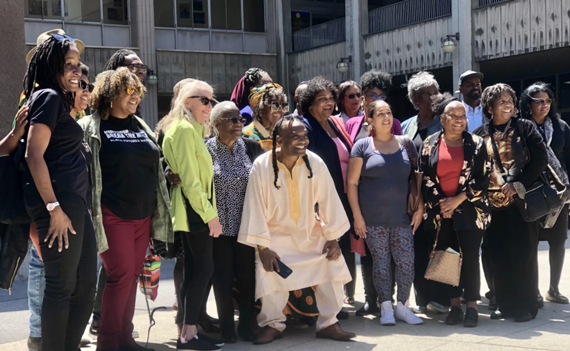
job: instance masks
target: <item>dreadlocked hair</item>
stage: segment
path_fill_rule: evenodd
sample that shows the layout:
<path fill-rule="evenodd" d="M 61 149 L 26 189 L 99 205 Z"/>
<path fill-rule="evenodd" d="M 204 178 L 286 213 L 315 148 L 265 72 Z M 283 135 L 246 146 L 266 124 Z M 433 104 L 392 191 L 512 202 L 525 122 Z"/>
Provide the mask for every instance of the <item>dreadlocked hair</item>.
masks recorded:
<path fill-rule="evenodd" d="M 250 90 L 255 87 L 259 85 L 260 82 L 263 75 L 267 74 L 267 72 L 259 68 L 250 68 L 245 72 L 244 77 L 244 89 L 247 95 L 249 95 Z"/>
<path fill-rule="evenodd" d="M 124 62 L 125 58 L 126 57 L 130 55 L 137 55 L 134 51 L 127 49 L 121 49 L 117 51 L 116 51 L 107 62 L 104 67 L 103 71 L 110 70 L 115 70 L 120 67 L 124 66 Z"/>
<path fill-rule="evenodd" d="M 279 170 L 277 162 L 277 157 L 276 153 L 277 143 L 276 139 L 282 129 L 284 124 L 288 121 L 287 125 L 291 126 L 295 120 L 303 124 L 303 120 L 300 116 L 287 115 L 280 119 L 276 124 L 272 132 L 272 162 L 275 178 L 274 182 L 274 186 L 278 189 L 281 187 L 277 185 Z M 307 154 L 305 154 L 302 158 L 305 163 L 308 170 L 309 170 L 309 174 L 308 178 L 311 179 L 313 176 L 313 172 Z"/>
<path fill-rule="evenodd" d="M 63 91 L 58 82 L 57 77 L 64 74 L 65 56 L 70 48 L 76 45 L 68 39 L 64 39 L 59 41 L 53 37 L 51 37 L 38 46 L 29 63 L 23 82 L 23 90 L 26 99 L 29 99 L 35 90 L 46 89 L 52 89 L 62 96 L 64 104 L 69 110 L 74 106 L 74 93 Z"/>

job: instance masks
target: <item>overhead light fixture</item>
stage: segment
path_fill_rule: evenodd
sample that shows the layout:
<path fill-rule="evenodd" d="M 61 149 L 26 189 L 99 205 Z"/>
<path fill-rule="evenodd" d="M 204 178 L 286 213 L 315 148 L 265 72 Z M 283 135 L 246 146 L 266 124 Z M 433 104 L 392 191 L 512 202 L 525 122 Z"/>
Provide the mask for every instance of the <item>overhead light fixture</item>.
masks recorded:
<path fill-rule="evenodd" d="M 340 58 L 339 62 L 338 62 L 336 67 L 337 67 L 338 72 L 343 73 L 347 73 L 349 70 L 349 63 L 353 62 L 352 61 L 352 56 L 348 56 L 350 57 L 346 57 Z"/>
<path fill-rule="evenodd" d="M 153 86 L 157 84 L 158 84 L 158 77 L 154 71 L 150 69 L 149 69 L 147 73 L 147 77 L 146 81 L 149 86 Z"/>
<path fill-rule="evenodd" d="M 458 31 L 456 34 L 452 35 L 447 35 L 442 44 L 442 48 L 445 53 L 453 53 L 456 47 L 457 47 L 457 42 L 459 41 L 460 35 Z"/>

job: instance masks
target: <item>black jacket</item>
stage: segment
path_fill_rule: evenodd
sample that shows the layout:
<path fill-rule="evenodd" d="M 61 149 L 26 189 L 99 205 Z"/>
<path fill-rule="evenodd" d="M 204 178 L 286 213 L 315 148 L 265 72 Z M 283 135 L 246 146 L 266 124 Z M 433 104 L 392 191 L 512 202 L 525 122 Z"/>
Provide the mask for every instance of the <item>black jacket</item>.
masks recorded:
<path fill-rule="evenodd" d="M 463 146 L 464 160 L 460 175 L 456 194 L 463 192 L 467 195 L 467 199 L 455 209 L 453 214 L 454 230 L 485 230 L 489 225 L 491 220 L 489 204 L 487 197 L 487 192 L 492 164 L 492 160 L 489 159 L 485 142 L 482 138 L 467 132 L 463 132 Z M 422 191 L 425 204 L 424 225 L 425 229 L 434 229 L 441 226 L 441 210 L 439 204 L 439 200 L 446 198 L 437 175 L 439 156 L 439 146 L 441 142 L 442 130 L 425 139 L 420 151 L 418 169 L 424 172 L 423 177 Z"/>
<path fill-rule="evenodd" d="M 10 290 L 12 286 L 15 277 L 28 251 L 30 224 L 17 224 L 9 225 L 0 223 L 0 288 Z"/>

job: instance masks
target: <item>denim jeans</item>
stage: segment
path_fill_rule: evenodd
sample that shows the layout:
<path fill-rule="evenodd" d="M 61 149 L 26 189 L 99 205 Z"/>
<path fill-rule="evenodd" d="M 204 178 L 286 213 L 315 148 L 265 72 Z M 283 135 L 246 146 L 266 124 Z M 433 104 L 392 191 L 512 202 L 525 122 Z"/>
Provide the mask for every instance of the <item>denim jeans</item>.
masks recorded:
<path fill-rule="evenodd" d="M 31 314 L 29 324 L 30 332 L 29 337 L 41 337 L 41 312 L 44 295 L 45 285 L 45 270 L 43 262 L 42 262 L 34 245 L 31 245 L 31 259 L 29 264 L 28 287 L 28 304 Z"/>

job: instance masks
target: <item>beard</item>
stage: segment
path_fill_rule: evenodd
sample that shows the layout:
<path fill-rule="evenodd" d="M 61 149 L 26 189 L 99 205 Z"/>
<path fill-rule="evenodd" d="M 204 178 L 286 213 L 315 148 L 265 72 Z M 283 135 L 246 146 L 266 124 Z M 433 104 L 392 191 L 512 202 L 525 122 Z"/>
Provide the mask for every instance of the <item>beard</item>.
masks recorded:
<path fill-rule="evenodd" d="M 477 100 L 481 98 L 481 91 L 479 90 L 471 90 L 467 95 L 470 99 Z"/>

